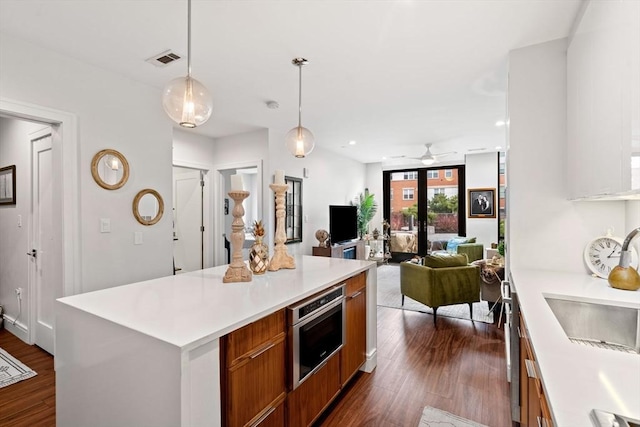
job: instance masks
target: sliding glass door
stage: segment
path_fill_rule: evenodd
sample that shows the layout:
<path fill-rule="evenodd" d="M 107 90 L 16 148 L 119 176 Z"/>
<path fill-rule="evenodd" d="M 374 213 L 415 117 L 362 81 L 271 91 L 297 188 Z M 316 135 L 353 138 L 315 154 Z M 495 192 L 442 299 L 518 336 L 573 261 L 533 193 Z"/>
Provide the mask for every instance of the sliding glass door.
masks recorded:
<path fill-rule="evenodd" d="M 383 172 L 384 204 L 384 216 L 390 224 L 389 247 L 393 260 L 399 261 L 411 258 L 416 255 L 425 255 L 430 249 L 431 243 L 436 240 L 447 240 L 456 235 L 466 235 L 464 211 L 465 213 L 464 165 L 391 171 Z"/>

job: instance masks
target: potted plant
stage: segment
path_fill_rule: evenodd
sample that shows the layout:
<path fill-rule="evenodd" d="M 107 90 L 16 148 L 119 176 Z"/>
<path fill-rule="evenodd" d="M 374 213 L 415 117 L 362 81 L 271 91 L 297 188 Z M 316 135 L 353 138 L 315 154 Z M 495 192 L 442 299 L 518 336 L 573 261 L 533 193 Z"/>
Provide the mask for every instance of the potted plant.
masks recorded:
<path fill-rule="evenodd" d="M 377 211 L 377 204 L 374 199 L 374 195 L 370 193 L 368 189 L 365 189 L 364 193 L 361 193 L 358 198 L 351 204 L 357 206 L 358 210 L 357 211 L 358 233 L 362 240 L 368 232 L 368 224 L 373 218 Z"/>

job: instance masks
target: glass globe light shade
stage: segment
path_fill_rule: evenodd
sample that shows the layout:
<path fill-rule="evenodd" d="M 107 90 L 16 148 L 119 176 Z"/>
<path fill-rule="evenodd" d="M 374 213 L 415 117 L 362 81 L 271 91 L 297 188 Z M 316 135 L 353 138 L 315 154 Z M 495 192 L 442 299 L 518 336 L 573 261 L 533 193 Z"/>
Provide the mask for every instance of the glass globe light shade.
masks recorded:
<path fill-rule="evenodd" d="M 315 139 L 312 133 L 307 129 L 301 126 L 299 126 L 290 130 L 285 137 L 286 148 L 297 158 L 302 158 L 311 153 L 315 145 Z"/>
<path fill-rule="evenodd" d="M 194 128 L 205 123 L 211 117 L 213 106 L 213 100 L 211 95 L 204 85 L 197 80 L 189 76 L 174 79 L 170 81 L 163 91 L 162 102 L 164 110 L 171 119 L 183 127 L 190 128 Z"/>
<path fill-rule="evenodd" d="M 435 164 L 435 159 L 432 157 L 425 157 L 421 159 L 421 162 L 425 165 L 432 165 L 434 162 Z"/>

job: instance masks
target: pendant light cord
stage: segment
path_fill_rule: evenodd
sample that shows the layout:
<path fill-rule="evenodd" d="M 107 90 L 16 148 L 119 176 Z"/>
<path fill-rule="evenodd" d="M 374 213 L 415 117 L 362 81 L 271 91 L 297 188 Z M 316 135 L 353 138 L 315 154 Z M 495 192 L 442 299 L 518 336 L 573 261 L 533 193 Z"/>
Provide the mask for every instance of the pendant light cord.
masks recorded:
<path fill-rule="evenodd" d="M 188 27 L 187 59 L 188 73 L 187 75 L 190 79 L 191 75 L 191 0 L 188 0 L 188 22 L 187 29 Z"/>
<path fill-rule="evenodd" d="M 298 127 L 301 128 L 301 112 L 302 106 L 301 108 L 302 96 L 302 67 L 303 63 L 302 62 L 298 64 L 299 70 L 299 122 Z"/>

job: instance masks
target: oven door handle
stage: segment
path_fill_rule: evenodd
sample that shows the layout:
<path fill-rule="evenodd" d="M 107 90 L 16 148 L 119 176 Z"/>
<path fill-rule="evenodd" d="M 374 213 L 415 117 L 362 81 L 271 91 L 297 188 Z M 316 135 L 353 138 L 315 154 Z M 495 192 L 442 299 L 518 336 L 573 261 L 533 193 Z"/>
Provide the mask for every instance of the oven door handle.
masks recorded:
<path fill-rule="evenodd" d="M 322 315 L 333 309 L 338 306 L 343 304 L 345 300 L 345 296 L 341 296 L 331 302 L 323 306 L 319 309 L 298 320 L 298 322 L 292 325 L 295 330 L 302 326 Z"/>

